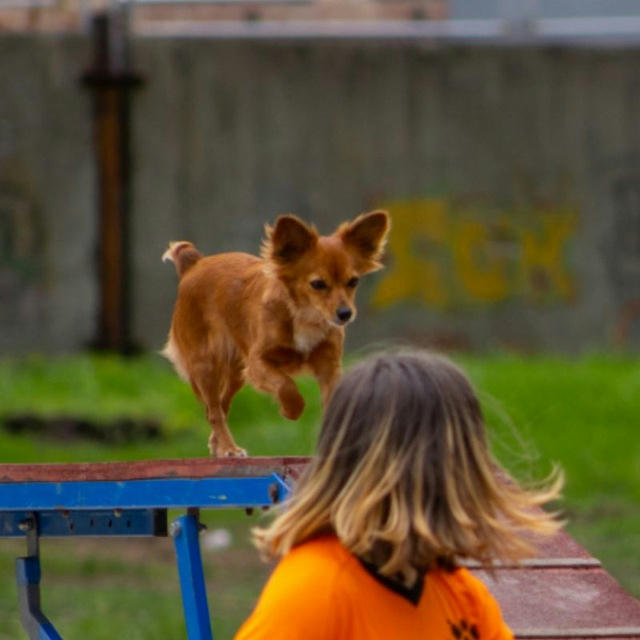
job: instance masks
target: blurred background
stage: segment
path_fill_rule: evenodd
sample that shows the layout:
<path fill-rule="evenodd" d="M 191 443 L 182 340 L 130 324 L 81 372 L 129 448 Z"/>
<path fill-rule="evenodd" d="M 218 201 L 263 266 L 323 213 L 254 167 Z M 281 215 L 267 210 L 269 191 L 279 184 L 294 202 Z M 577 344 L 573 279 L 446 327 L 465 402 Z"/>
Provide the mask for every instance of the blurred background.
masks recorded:
<path fill-rule="evenodd" d="M 521 480 L 543 478 L 557 462 L 567 473 L 565 508 L 569 530 L 635 596 L 640 597 L 640 4 L 633 0 L 133 0 L 112 3 L 78 0 L 0 0 L 0 462 L 93 461 L 206 455 L 207 424 L 201 407 L 158 354 L 166 338 L 175 294 L 175 271 L 159 260 L 170 240 L 192 239 L 203 252 L 258 251 L 265 224 L 281 213 L 296 213 L 328 234 L 342 221 L 373 208 L 388 208 L 394 221 L 384 270 L 364 280 L 358 295 L 359 318 L 347 331 L 348 363 L 372 348 L 399 343 L 443 350 L 467 369 L 482 399 L 496 456 Z M 126 626 L 126 638 L 185 638 L 170 540 L 98 543 L 44 540 L 43 607 L 65 638 L 107 638 Z M 264 516 L 222 512 L 206 514 L 211 534 L 205 556 L 215 636 L 228 639 L 250 610 L 268 570 L 249 548 L 249 529 Z M 300 422 L 284 424 L 271 400 L 246 389 L 235 399 L 230 421 L 238 442 L 254 455 L 310 454 L 321 414 L 316 385 L 301 380 L 308 407 Z M 22 545 L 4 541 L 0 545 L 0 639 L 20 637 L 12 558 L 23 553 Z"/>

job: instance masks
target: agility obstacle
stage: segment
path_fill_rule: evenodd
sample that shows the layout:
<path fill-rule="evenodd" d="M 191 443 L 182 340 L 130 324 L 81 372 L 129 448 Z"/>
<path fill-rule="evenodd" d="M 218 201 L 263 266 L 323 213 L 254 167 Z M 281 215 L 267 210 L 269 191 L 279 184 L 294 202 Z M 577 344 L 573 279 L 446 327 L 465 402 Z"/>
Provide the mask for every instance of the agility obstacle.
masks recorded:
<path fill-rule="evenodd" d="M 308 459 L 290 458 L 201 459 L 77 464 L 0 464 L 0 537 L 8 538 L 25 537 L 28 555 L 16 559 L 15 569 L 21 620 L 31 640 L 61 640 L 61 636 L 40 608 L 40 587 L 41 573 L 39 543 L 40 537 L 114 536 L 119 537 L 172 536 L 174 544 L 188 638 L 192 640 L 213 640 L 198 536 L 200 529 L 199 510 L 213 508 L 261 508 L 276 505 L 288 494 L 291 482 L 301 471 Z M 169 524 L 167 520 L 167 509 L 185 509 L 185 513 Z"/>
<path fill-rule="evenodd" d="M 27 556 L 16 559 L 16 577 L 21 620 L 31 640 L 62 640 L 59 634 L 40 608 L 40 537 L 114 536 L 119 537 L 168 536 L 173 538 L 188 640 L 213 640 L 198 535 L 201 528 L 199 517 L 200 509 L 271 507 L 284 499 L 308 461 L 307 457 L 215 459 L 207 458 L 117 463 L 61 464 L 0 464 L 0 538 L 26 538 Z M 541 545 L 539 555 L 517 566 L 497 566 L 492 570 L 470 563 L 469 568 L 489 585 L 514 633 L 519 640 L 640 639 L 640 602 L 625 592 L 600 564 L 564 531 Z M 168 509 L 185 509 L 185 513 L 168 523 Z"/>

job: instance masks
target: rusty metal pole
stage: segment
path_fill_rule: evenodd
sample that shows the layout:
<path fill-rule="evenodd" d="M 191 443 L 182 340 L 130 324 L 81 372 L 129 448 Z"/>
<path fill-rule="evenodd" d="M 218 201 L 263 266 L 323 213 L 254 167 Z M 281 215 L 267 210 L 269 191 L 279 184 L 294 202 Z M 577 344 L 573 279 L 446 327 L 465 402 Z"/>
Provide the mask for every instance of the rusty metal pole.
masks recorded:
<path fill-rule="evenodd" d="M 93 93 L 94 142 L 98 185 L 98 254 L 99 303 L 97 325 L 93 347 L 127 354 L 135 351 L 131 338 L 130 259 L 130 104 L 133 89 L 141 84 L 141 77 L 130 69 L 126 8 L 98 13 L 92 19 L 93 62 L 91 67 L 82 75 L 82 81 Z"/>

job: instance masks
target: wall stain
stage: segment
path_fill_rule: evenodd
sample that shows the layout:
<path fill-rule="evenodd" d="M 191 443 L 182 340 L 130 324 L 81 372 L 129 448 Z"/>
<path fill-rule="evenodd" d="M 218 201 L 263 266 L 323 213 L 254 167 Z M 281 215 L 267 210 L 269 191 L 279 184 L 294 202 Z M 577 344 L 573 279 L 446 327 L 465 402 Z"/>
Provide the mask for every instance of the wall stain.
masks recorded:
<path fill-rule="evenodd" d="M 15 187 L 5 184 L 0 184 L 0 289 L 4 290 L 20 282 L 25 283 L 38 280 L 41 275 L 42 267 L 42 229 L 41 222 L 33 205 L 28 197 Z"/>

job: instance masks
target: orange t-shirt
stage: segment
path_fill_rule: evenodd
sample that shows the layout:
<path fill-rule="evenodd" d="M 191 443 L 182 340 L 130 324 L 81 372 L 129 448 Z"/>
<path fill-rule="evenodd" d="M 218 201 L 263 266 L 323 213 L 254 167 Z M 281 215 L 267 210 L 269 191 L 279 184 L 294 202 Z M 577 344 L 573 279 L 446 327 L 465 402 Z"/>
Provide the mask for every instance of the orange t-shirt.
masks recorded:
<path fill-rule="evenodd" d="M 498 605 L 484 584 L 465 569 L 431 571 L 426 576 L 421 591 L 401 593 L 385 585 L 377 578 L 333 536 L 326 536 L 298 545 L 279 563 L 265 586 L 254 611 L 237 633 L 235 640 L 496 640 L 513 640 L 513 635 L 504 622 Z"/>

